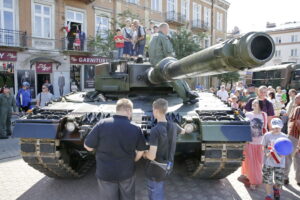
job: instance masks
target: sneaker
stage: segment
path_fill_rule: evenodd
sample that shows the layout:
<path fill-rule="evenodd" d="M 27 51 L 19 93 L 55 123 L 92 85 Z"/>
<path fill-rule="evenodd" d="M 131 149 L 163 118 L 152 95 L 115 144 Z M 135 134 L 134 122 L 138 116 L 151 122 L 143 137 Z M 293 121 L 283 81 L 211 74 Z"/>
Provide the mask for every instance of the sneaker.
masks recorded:
<path fill-rule="evenodd" d="M 280 200 L 280 190 L 274 187 L 273 188 L 274 196 L 274 200 Z"/>
<path fill-rule="evenodd" d="M 285 179 L 284 181 L 284 185 L 288 185 L 289 183 L 289 179 Z"/>
<path fill-rule="evenodd" d="M 238 181 L 242 182 L 245 186 L 245 187 L 249 187 L 250 185 L 250 181 L 249 180 L 246 176 L 242 175 L 238 177 Z"/>
<path fill-rule="evenodd" d="M 267 196 L 266 195 L 265 200 L 271 200 L 273 199 L 269 196 Z"/>

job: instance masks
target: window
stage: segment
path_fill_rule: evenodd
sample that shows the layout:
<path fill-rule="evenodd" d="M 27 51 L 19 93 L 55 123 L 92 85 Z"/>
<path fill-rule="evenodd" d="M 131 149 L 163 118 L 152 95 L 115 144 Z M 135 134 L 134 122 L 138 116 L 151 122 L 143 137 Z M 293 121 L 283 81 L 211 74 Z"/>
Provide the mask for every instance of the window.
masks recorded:
<path fill-rule="evenodd" d="M 178 10 L 176 8 L 177 4 L 177 0 L 167 0 L 167 11 L 170 12 L 175 12 Z"/>
<path fill-rule="evenodd" d="M 202 24 L 200 24 L 201 16 L 201 5 L 196 3 L 193 3 L 193 26 L 196 26 L 198 27 Z"/>
<path fill-rule="evenodd" d="M 106 38 L 108 36 L 109 26 L 109 18 L 105 16 L 96 16 L 96 26 L 95 24 L 96 31 L 96 35 L 100 35 L 101 38 Z"/>
<path fill-rule="evenodd" d="M 210 46 L 210 42 L 208 38 L 204 40 L 204 48 L 208 48 Z"/>
<path fill-rule="evenodd" d="M 190 1 L 188 0 L 182 0 L 181 3 L 181 13 L 183 17 L 187 20 L 189 20 L 189 19 L 190 11 L 189 13 L 190 7 Z"/>
<path fill-rule="evenodd" d="M 162 0 L 151 0 L 151 9 L 155 11 L 162 11 Z"/>
<path fill-rule="evenodd" d="M 296 39 L 298 39 L 297 35 L 292 35 L 291 38 L 291 42 L 297 42 L 298 40 Z"/>
<path fill-rule="evenodd" d="M 280 50 L 276 50 L 275 53 L 275 57 L 281 57 L 281 51 Z"/>
<path fill-rule="evenodd" d="M 1 35 L 0 33 L 0 43 L 2 44 L 9 45 L 13 45 L 16 38 L 14 36 L 10 31 L 15 29 L 14 9 L 14 0 L 1 0 L 0 3 L 0 28 L 2 29 L 6 29 L 6 31 L 3 31 Z"/>
<path fill-rule="evenodd" d="M 51 38 L 52 36 L 52 10 L 51 6 L 44 5 L 35 3 L 34 6 L 34 25 L 33 23 L 34 30 L 33 32 L 35 37 L 47 38 Z"/>
<path fill-rule="evenodd" d="M 280 44 L 281 42 L 281 37 L 275 37 L 275 43 Z"/>
<path fill-rule="evenodd" d="M 297 55 L 297 49 L 291 49 L 291 56 L 296 57 Z"/>
<path fill-rule="evenodd" d="M 211 9 L 210 8 L 204 7 L 204 22 L 206 26 L 210 27 L 211 25 Z"/>
<path fill-rule="evenodd" d="M 138 2 L 138 0 L 125 0 L 129 3 L 137 4 Z"/>
<path fill-rule="evenodd" d="M 217 13 L 217 30 L 222 31 L 223 31 L 223 14 L 218 12 Z"/>

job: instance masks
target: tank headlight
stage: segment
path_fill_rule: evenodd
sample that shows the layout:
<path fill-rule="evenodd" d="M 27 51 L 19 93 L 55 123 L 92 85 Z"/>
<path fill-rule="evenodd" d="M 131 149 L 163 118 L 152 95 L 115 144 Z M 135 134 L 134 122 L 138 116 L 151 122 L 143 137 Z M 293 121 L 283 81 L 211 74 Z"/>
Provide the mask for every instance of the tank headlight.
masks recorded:
<path fill-rule="evenodd" d="M 65 125 L 66 130 L 70 132 L 73 132 L 75 130 L 76 126 L 74 122 L 67 122 Z"/>
<path fill-rule="evenodd" d="M 189 123 L 185 125 L 184 126 L 185 133 L 187 133 L 188 134 L 193 132 L 194 130 L 194 125 L 190 123 Z"/>

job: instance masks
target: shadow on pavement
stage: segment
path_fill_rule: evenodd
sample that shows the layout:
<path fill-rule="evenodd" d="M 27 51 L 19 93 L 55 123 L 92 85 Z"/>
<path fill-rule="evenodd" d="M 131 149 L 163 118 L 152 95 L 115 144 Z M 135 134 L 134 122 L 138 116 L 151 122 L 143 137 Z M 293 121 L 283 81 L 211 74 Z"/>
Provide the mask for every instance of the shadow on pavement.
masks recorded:
<path fill-rule="evenodd" d="M 94 200 L 98 199 L 98 191 L 96 179 L 94 174 L 95 172 L 95 166 L 86 176 L 80 179 L 64 180 L 66 179 L 54 179 L 46 177 L 43 178 L 18 198 L 20 200 L 28 200 L 26 199 L 34 200 L 43 199 L 47 200 L 60 199 L 70 199 L 74 200 L 85 199 Z M 166 187 L 166 200 L 186 200 L 190 199 L 197 200 L 215 199 L 214 200 L 228 199 L 242 200 L 227 179 L 219 180 L 202 180 L 185 177 L 175 171 L 175 173 L 167 180 Z M 136 181 L 136 200 L 148 200 L 145 182 L 144 169 L 144 162 L 139 162 L 137 166 Z"/>

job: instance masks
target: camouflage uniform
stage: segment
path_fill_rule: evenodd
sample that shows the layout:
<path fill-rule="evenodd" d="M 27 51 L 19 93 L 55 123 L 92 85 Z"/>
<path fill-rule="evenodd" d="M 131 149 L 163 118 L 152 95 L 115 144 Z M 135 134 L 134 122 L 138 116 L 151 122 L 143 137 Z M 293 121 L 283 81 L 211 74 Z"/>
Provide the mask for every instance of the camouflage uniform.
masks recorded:
<path fill-rule="evenodd" d="M 16 107 L 16 104 L 14 96 L 10 94 L 9 95 L 1 94 L 0 95 L 0 137 L 7 137 L 5 136 L 11 135 L 11 124 L 12 106 L 14 111 L 15 113 L 17 109 Z"/>
<path fill-rule="evenodd" d="M 166 35 L 161 32 L 159 32 L 153 35 L 149 45 L 149 53 L 150 63 L 153 65 L 155 65 L 163 59 L 167 57 L 174 57 L 174 52 L 172 44 L 170 40 L 167 35 Z"/>

